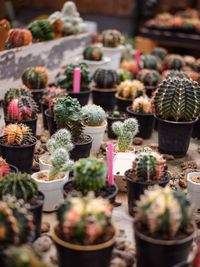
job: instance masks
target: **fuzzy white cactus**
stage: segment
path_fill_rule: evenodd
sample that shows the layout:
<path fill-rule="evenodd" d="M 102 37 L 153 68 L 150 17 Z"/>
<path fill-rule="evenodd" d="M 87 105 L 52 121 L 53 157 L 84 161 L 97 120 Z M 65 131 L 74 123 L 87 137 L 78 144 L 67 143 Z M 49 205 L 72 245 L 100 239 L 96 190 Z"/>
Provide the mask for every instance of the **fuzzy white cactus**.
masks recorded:
<path fill-rule="evenodd" d="M 94 104 L 92 105 L 86 105 L 82 107 L 82 111 L 84 118 L 84 124 L 88 125 L 89 126 L 98 126 L 102 125 L 106 118 L 106 114 L 102 107 Z"/>

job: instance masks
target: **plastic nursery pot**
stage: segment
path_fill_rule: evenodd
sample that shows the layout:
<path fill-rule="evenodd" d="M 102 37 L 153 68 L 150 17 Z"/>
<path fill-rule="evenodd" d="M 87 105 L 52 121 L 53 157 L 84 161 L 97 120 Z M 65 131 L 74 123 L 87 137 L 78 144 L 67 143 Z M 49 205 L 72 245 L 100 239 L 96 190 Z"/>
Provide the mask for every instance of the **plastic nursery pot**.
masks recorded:
<path fill-rule="evenodd" d="M 9 120 L 5 118 L 5 124 L 7 125 L 13 123 L 21 124 L 22 123 L 29 127 L 31 130 L 34 136 L 36 136 L 37 124 L 37 119 L 39 118 L 31 119 L 26 121 L 22 121 L 18 122 Z"/>
<path fill-rule="evenodd" d="M 148 187 L 158 184 L 159 186 L 164 187 L 168 184 L 168 183 L 170 179 L 169 174 L 167 171 L 163 178 L 159 182 L 155 181 L 134 181 L 130 175 L 130 169 L 125 172 L 125 176 L 127 185 L 128 203 L 128 210 L 130 215 L 133 216 L 134 216 L 134 214 L 135 202 L 140 199 L 140 197 Z"/>
<path fill-rule="evenodd" d="M 87 105 L 89 100 L 89 95 L 90 97 L 91 90 L 86 90 L 84 91 L 80 91 L 79 93 L 75 93 L 72 91 L 68 91 L 68 95 L 73 98 L 77 98 L 81 106 Z"/>
<path fill-rule="evenodd" d="M 47 124 L 50 135 L 53 135 L 57 130 L 57 126 L 55 121 L 54 118 L 53 113 L 52 115 L 49 109 L 48 109 L 46 110 L 45 111 L 45 115 L 47 120 Z"/>
<path fill-rule="evenodd" d="M 156 86 L 145 86 L 146 95 L 150 98 L 151 98 L 154 91 L 156 90 Z"/>
<path fill-rule="evenodd" d="M 85 158 L 89 157 L 91 148 L 92 146 L 92 141 L 93 143 L 92 137 L 88 135 L 84 135 L 83 137 L 83 141 L 78 143 L 72 143 L 74 144 L 74 148 L 70 152 L 70 158 L 75 161 L 76 161 L 81 158 Z"/>
<path fill-rule="evenodd" d="M 71 266 L 76 267 L 109 267 L 111 259 L 113 247 L 114 247 L 115 238 L 114 237 L 106 242 L 95 245 L 87 245 L 87 246 L 75 244 L 63 241 L 58 235 L 58 227 L 55 227 L 52 232 L 52 236 L 53 240 L 55 243 L 58 255 L 58 266 L 61 267 Z"/>
<path fill-rule="evenodd" d="M 111 59 L 107 57 L 103 57 L 102 60 L 94 61 L 96 60 L 86 60 L 82 58 L 84 57 L 80 57 L 76 60 L 84 62 L 88 65 L 91 77 L 95 72 L 96 70 L 100 68 L 106 69 L 109 67 L 107 67 L 109 63 L 111 60 Z"/>
<path fill-rule="evenodd" d="M 173 121 L 163 120 L 157 117 L 158 125 L 158 139 L 159 149 L 161 153 L 168 154 L 172 155 L 176 157 L 182 157 L 186 155 L 190 142 L 190 138 L 192 133 L 193 125 L 198 119 L 192 120 L 194 121 L 184 122 L 177 122 Z"/>
<path fill-rule="evenodd" d="M 118 118 L 112 116 L 111 113 L 108 113 L 107 120 L 107 127 L 108 133 L 107 131 L 108 137 L 108 138 L 112 139 L 116 139 L 117 137 L 113 131 L 112 129 L 112 125 L 114 122 L 119 121 L 124 122 L 124 121 L 127 117 L 125 113 L 120 113 L 120 117 Z"/>
<path fill-rule="evenodd" d="M 31 173 L 33 159 L 34 153 L 34 149 L 38 139 L 34 138 L 34 142 L 31 144 L 21 145 L 23 146 L 15 145 L 10 145 L 3 142 L 2 137 L 0 137 L 0 146 L 2 154 L 2 156 L 8 163 L 9 164 L 16 166 L 20 172 L 24 172 Z"/>
<path fill-rule="evenodd" d="M 46 88 L 42 89 L 31 89 L 31 92 L 34 100 L 38 106 L 39 110 L 40 113 L 41 111 L 41 107 L 40 103 L 42 99 L 44 92 L 46 89 Z"/>
<path fill-rule="evenodd" d="M 114 48 L 108 47 L 102 47 L 104 56 L 109 58 L 112 60 L 108 63 L 107 68 L 108 69 L 118 70 L 120 65 L 121 58 L 122 56 L 123 46 L 119 46 Z"/>
<path fill-rule="evenodd" d="M 45 110 L 49 109 L 48 108 L 48 105 L 41 101 L 40 102 L 40 106 L 42 115 L 43 125 L 43 126 L 45 130 L 48 130 L 47 119 L 45 115 Z"/>
<path fill-rule="evenodd" d="M 198 121 L 194 123 L 193 127 L 192 136 L 194 138 L 200 139 L 200 119 L 198 119 Z"/>
<path fill-rule="evenodd" d="M 39 163 L 40 171 L 45 170 L 49 170 L 51 168 L 51 164 L 47 162 L 49 162 L 50 155 L 45 154 L 43 155 L 39 158 Z"/>
<path fill-rule="evenodd" d="M 200 210 L 200 181 L 199 183 L 194 181 L 192 178 L 196 177 L 200 177 L 200 172 L 190 172 L 192 173 L 188 173 L 187 178 L 187 192 L 195 210 Z"/>
<path fill-rule="evenodd" d="M 121 97 L 116 94 L 115 95 L 115 96 L 117 104 L 118 110 L 122 112 L 126 112 L 127 107 L 131 105 L 132 103 L 132 99 L 126 99 Z"/>
<path fill-rule="evenodd" d="M 113 110 L 116 103 L 116 99 L 115 96 L 116 90 L 115 88 L 105 89 L 104 89 L 93 87 L 92 90 L 93 103 L 97 105 L 100 105 L 104 110 L 108 111 Z"/>
<path fill-rule="evenodd" d="M 149 139 L 151 136 L 153 131 L 154 125 L 154 120 L 155 122 L 154 115 L 151 113 L 141 113 L 133 112 L 131 106 L 130 106 L 128 107 L 127 108 L 127 112 L 131 118 L 132 117 L 133 117 L 137 119 L 139 124 L 139 132 L 136 136 L 140 137 L 144 139 Z"/>
<path fill-rule="evenodd" d="M 186 261 L 189 254 L 191 252 L 193 239 L 193 234 L 192 234 L 185 238 L 177 240 L 164 240 L 154 239 L 145 235 L 140 232 L 134 227 L 135 238 L 136 246 L 136 252 L 137 266 L 142 267 L 171 267 L 181 262 Z"/>

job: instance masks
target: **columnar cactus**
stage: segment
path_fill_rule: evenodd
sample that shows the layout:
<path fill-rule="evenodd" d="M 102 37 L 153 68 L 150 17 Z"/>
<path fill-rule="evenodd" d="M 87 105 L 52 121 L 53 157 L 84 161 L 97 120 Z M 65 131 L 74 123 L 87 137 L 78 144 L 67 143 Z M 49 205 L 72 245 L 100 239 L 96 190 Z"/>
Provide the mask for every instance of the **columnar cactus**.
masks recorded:
<path fill-rule="evenodd" d="M 82 111 L 84 119 L 84 124 L 88 126 L 100 126 L 104 123 L 106 118 L 106 114 L 102 107 L 94 104 L 92 105 L 87 105 L 82 107 Z"/>
<path fill-rule="evenodd" d="M 139 229 L 146 230 L 151 237 L 169 239 L 175 238 L 179 236 L 179 234 L 185 233 L 187 236 L 188 230 L 188 226 L 192 225 L 191 224 L 192 218 L 192 210 L 189 202 L 184 192 L 180 191 L 173 191 L 168 187 L 163 188 L 161 187 L 155 186 L 147 190 L 146 190 L 139 201 L 137 201 L 135 217 L 135 224 Z"/>
<path fill-rule="evenodd" d="M 31 32 L 34 39 L 40 41 L 44 41 L 51 40 L 55 38 L 55 35 L 53 31 L 53 27 L 50 22 L 46 19 L 42 19 L 44 20 L 37 20 L 29 24 L 28 27 L 29 31 Z"/>
<path fill-rule="evenodd" d="M 79 190 L 83 193 L 87 193 L 90 191 L 99 191 L 106 186 L 106 167 L 105 162 L 101 159 L 91 157 L 89 158 L 84 158 L 80 159 L 75 163 L 74 170 L 74 176 L 75 184 L 78 190 Z"/>
<path fill-rule="evenodd" d="M 137 75 L 137 79 L 141 81 L 144 85 L 149 86 L 155 86 L 159 83 L 160 77 L 160 75 L 158 71 L 154 70 L 147 69 L 143 69 L 139 71 Z"/>
<path fill-rule="evenodd" d="M 119 121 L 117 121 L 112 124 L 112 128 L 113 132 L 117 135 L 118 139 L 118 145 L 117 149 L 121 152 L 126 152 L 131 144 L 132 144 L 133 137 L 138 133 L 139 127 L 138 122 L 137 120 L 133 118 L 128 118 L 130 119 L 126 119 L 123 123 Z"/>
<path fill-rule="evenodd" d="M 93 77 L 93 79 L 95 83 L 97 88 L 101 88 L 105 89 L 114 88 L 119 82 L 119 78 L 117 72 L 113 70 L 101 69 L 97 69 L 94 74 Z"/>
<path fill-rule="evenodd" d="M 121 44 L 123 44 L 125 40 L 124 36 L 118 31 L 116 30 L 106 30 L 102 32 L 102 42 L 103 46 L 108 47 L 114 48 L 120 45 Z"/>
<path fill-rule="evenodd" d="M 137 98 L 133 101 L 132 107 L 132 111 L 134 112 L 141 113 L 151 113 L 153 112 L 152 107 L 151 101 L 148 97 L 142 96 Z"/>
<path fill-rule="evenodd" d="M 6 48 L 11 49 L 9 48 L 14 48 L 28 45 L 32 43 L 32 35 L 30 31 L 26 29 L 22 29 L 16 28 L 15 29 L 11 29 L 9 33 L 8 37 L 5 44 Z"/>
<path fill-rule="evenodd" d="M 143 68 L 148 69 L 153 69 L 158 71 L 162 71 L 162 64 L 161 60 L 157 57 L 153 55 L 149 54 L 144 54 L 146 55 L 143 55 L 141 59 L 142 59 L 143 64 Z"/>
<path fill-rule="evenodd" d="M 179 70 L 185 66 L 185 63 L 183 57 L 177 54 L 170 54 L 166 56 L 164 62 L 163 61 L 164 67 L 164 69 L 174 69 Z"/>
<path fill-rule="evenodd" d="M 38 193 L 38 189 L 37 184 L 31 177 L 29 174 L 25 173 L 11 173 L 1 179 L 0 182 L 0 196 L 1 198 L 5 195 L 9 194 L 16 197 L 16 199 L 22 199 L 26 202 L 30 201 L 36 197 Z"/>
<path fill-rule="evenodd" d="M 125 80 L 118 85 L 117 90 L 117 94 L 118 96 L 123 98 L 132 100 L 136 98 L 145 94 L 144 84 L 137 80 L 132 80 L 134 81 L 129 80 Z"/>
<path fill-rule="evenodd" d="M 30 128 L 23 124 L 17 125 L 19 124 L 10 124 L 6 126 L 3 131 L 3 140 L 7 143 L 11 145 L 19 145 L 27 143 L 32 143 L 34 139 L 32 134 Z"/>
<path fill-rule="evenodd" d="M 85 60 L 98 61 L 102 60 L 103 56 L 103 53 L 101 47 L 97 46 L 89 46 L 85 48 L 83 52 L 83 57 Z"/>
<path fill-rule="evenodd" d="M 9 172 L 9 166 L 7 162 L 1 157 L 0 158 L 0 183 L 3 175 L 4 176 L 8 174 Z"/>
<path fill-rule="evenodd" d="M 22 81 L 25 86 L 30 89 L 42 89 L 46 87 L 48 82 L 48 74 L 44 68 L 42 67 L 30 67 L 26 69 L 22 75 Z"/>
<path fill-rule="evenodd" d="M 162 47 L 157 47 L 155 48 L 151 51 L 151 52 L 152 55 L 156 56 L 162 60 L 164 60 L 164 59 L 168 53 L 166 49 Z"/>
<path fill-rule="evenodd" d="M 171 77 L 169 76 L 163 80 L 163 81 L 158 87 L 154 97 L 154 106 L 156 115 L 161 118 L 164 119 L 179 121 L 190 121 L 194 119 L 200 115 L 200 88 L 197 82 L 195 82 L 183 75 L 182 77 L 176 75 Z"/>

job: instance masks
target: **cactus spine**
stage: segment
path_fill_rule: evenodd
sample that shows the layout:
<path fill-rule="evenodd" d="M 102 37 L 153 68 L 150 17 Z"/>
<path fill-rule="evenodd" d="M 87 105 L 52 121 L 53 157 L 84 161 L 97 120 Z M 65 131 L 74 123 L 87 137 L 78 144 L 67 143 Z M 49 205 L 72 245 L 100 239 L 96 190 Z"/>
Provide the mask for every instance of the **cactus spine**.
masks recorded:
<path fill-rule="evenodd" d="M 82 111 L 84 119 L 84 124 L 90 126 L 101 126 L 105 120 L 106 118 L 106 114 L 102 107 L 94 104 L 92 105 L 87 105 L 83 107 L 82 106 Z"/>

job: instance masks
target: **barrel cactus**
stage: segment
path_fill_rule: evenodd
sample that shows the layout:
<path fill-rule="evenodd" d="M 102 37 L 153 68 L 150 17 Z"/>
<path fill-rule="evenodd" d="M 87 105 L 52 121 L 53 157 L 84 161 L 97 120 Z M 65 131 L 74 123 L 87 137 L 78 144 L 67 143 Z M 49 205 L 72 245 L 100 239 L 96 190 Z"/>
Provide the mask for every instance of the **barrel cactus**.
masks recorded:
<path fill-rule="evenodd" d="M 124 69 L 121 69 L 121 67 L 118 71 L 119 82 L 121 82 L 127 80 L 131 80 L 133 77 L 132 73 L 128 70 Z"/>
<path fill-rule="evenodd" d="M 106 30 L 102 32 L 102 42 L 103 46 L 108 47 L 114 48 L 120 45 L 121 44 L 123 44 L 125 40 L 124 36 L 118 31 L 116 30 Z"/>
<path fill-rule="evenodd" d="M 157 57 L 153 55 L 149 54 L 146 54 L 141 57 L 143 65 L 143 68 L 148 69 L 153 69 L 158 71 L 162 71 L 162 64 L 161 60 Z"/>
<path fill-rule="evenodd" d="M 194 69 L 196 60 L 193 56 L 187 55 L 183 57 L 186 67 L 188 67 L 192 69 Z"/>
<path fill-rule="evenodd" d="M 184 58 L 181 56 L 177 54 L 170 54 L 166 56 L 164 62 L 163 61 L 164 67 L 164 69 L 168 69 L 172 70 L 173 69 L 178 70 L 182 69 L 185 65 Z"/>
<path fill-rule="evenodd" d="M 50 22 L 46 19 L 41 19 L 43 20 L 38 20 L 34 21 L 28 25 L 28 28 L 30 32 L 31 32 L 34 39 L 38 41 L 46 41 L 51 40 L 55 38 L 55 35 L 53 31 L 53 27 Z"/>
<path fill-rule="evenodd" d="M 115 88 L 115 87 L 118 83 L 119 82 L 119 78 L 117 72 L 113 70 L 101 69 L 97 69 L 94 74 L 93 77 L 93 79 L 95 83 L 97 88 L 107 89 L 111 88 Z"/>
<path fill-rule="evenodd" d="M 85 60 L 98 61 L 102 60 L 103 56 L 103 53 L 101 47 L 97 46 L 89 46 L 85 48 L 83 52 L 83 57 Z"/>
<path fill-rule="evenodd" d="M 33 89 L 42 89 L 46 87 L 48 82 L 48 74 L 46 70 L 42 67 L 30 67 L 26 69 L 22 75 L 22 82 L 28 87 L 26 88 Z"/>
<path fill-rule="evenodd" d="M 0 183 L 2 178 L 2 177 L 8 174 L 9 172 L 9 166 L 7 162 L 1 157 L 0 158 Z"/>
<path fill-rule="evenodd" d="M 87 105 L 82 107 L 82 111 L 84 119 L 84 124 L 88 126 L 101 126 L 104 122 L 105 124 L 106 114 L 102 107 L 94 104 L 92 105 Z"/>
<path fill-rule="evenodd" d="M 139 71 L 137 75 L 137 79 L 141 81 L 145 86 L 155 86 L 159 83 L 160 79 L 160 73 L 158 71 L 154 70 L 147 69 L 143 69 Z"/>
<path fill-rule="evenodd" d="M 148 97 L 144 96 L 143 96 L 136 98 L 133 102 L 132 107 L 132 111 L 138 113 L 151 113 L 153 112 L 152 107 L 151 101 Z"/>
<path fill-rule="evenodd" d="M 138 80 L 132 80 L 134 81 L 128 80 L 126 80 L 122 82 L 117 86 L 117 96 L 121 97 L 125 99 L 129 99 L 132 100 L 145 94 L 145 91 L 144 84 Z"/>
<path fill-rule="evenodd" d="M 28 45 L 32 43 L 32 36 L 31 32 L 27 29 L 23 29 L 15 28 L 9 31 L 9 34 L 5 44 L 6 48 L 10 49 L 11 48 L 15 48 Z"/>
<path fill-rule="evenodd" d="M 30 128 L 23 124 L 10 124 L 6 126 L 3 131 L 3 138 L 4 142 L 10 145 L 21 145 L 29 143 L 31 143 L 36 139 L 34 139 L 32 134 Z"/>
<path fill-rule="evenodd" d="M 152 55 L 156 56 L 162 60 L 164 60 L 164 59 L 168 53 L 166 49 L 162 47 L 157 47 L 155 48 L 151 51 L 151 52 Z"/>

